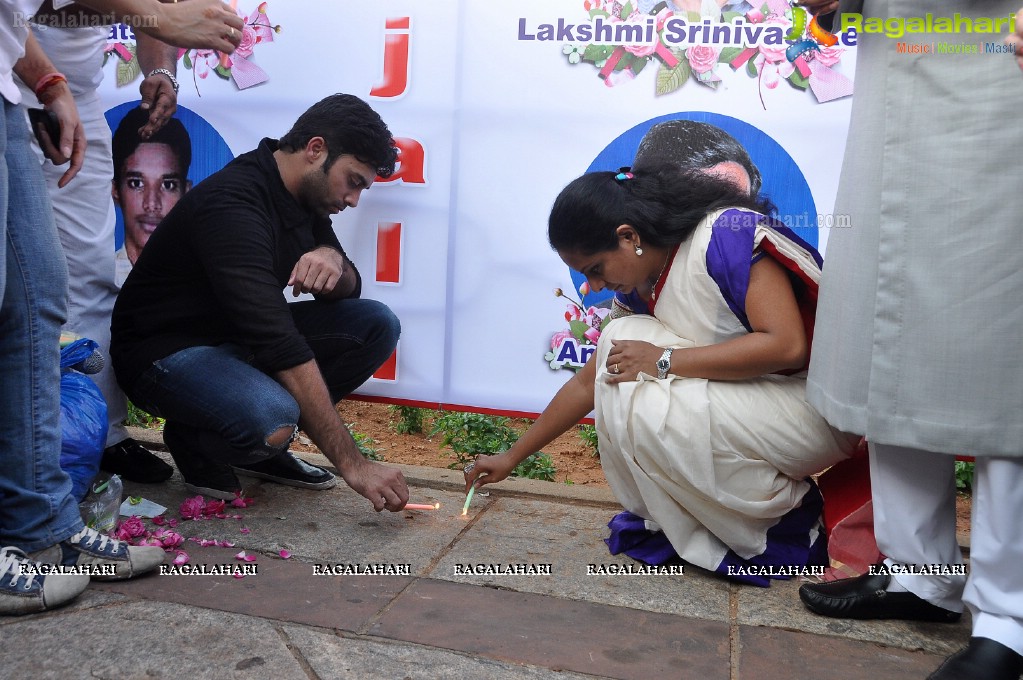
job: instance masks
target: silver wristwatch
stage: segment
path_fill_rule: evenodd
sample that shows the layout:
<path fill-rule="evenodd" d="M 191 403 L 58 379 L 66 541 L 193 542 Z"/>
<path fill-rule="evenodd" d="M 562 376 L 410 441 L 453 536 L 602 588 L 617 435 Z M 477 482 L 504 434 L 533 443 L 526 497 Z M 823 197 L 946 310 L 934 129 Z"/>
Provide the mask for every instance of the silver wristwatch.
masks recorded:
<path fill-rule="evenodd" d="M 657 379 L 665 379 L 667 376 L 671 368 L 671 358 L 674 348 L 666 348 L 659 359 L 657 360 L 656 365 L 658 372 Z"/>

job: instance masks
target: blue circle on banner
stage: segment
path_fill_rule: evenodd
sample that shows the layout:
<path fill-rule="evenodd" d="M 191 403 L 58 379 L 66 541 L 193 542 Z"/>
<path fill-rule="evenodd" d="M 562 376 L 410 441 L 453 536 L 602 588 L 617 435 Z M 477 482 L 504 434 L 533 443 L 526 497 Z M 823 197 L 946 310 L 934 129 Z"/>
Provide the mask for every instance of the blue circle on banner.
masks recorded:
<path fill-rule="evenodd" d="M 193 187 L 200 181 L 221 169 L 235 157 L 223 138 L 214 127 L 198 114 L 179 104 L 173 117 L 181 121 L 190 138 L 192 151 L 192 157 L 187 176 Z M 129 111 L 136 108 L 142 100 L 135 100 L 120 104 L 106 111 L 105 118 L 112 132 L 116 130 L 120 122 Z M 116 222 L 114 250 L 119 250 L 124 242 L 124 223 L 120 207 L 115 203 Z"/>
<path fill-rule="evenodd" d="M 714 125 L 734 137 L 746 150 L 763 177 L 760 197 L 768 199 L 776 208 L 775 216 L 788 226 L 801 238 L 815 248 L 818 243 L 817 212 L 811 191 L 801 170 L 784 148 L 762 130 L 741 120 L 725 115 L 707 112 L 678 112 L 651 119 L 635 126 L 612 141 L 595 157 L 585 172 L 616 170 L 624 166 L 631 166 L 640 142 L 648 130 L 658 123 L 669 120 L 685 119 Z M 586 306 L 595 305 L 612 297 L 609 290 L 587 294 L 585 302 Z M 575 270 L 570 270 L 573 283 L 577 290 L 586 279 Z"/>

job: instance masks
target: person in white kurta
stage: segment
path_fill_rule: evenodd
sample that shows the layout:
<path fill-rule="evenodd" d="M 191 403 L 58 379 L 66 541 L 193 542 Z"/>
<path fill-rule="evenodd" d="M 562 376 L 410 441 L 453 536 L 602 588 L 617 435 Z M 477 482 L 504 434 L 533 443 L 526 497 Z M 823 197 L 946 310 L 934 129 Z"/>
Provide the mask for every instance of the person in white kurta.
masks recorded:
<path fill-rule="evenodd" d="M 587 277 L 592 289 L 635 290 L 648 301 L 652 314 L 615 319 L 603 330 L 593 359 L 562 389 L 531 429 L 504 455 L 478 458 L 467 474 L 468 484 L 499 481 L 519 462 L 594 408 L 602 467 L 618 500 L 628 512 L 646 521 L 646 530 L 663 531 L 677 557 L 728 577 L 806 567 L 821 532 L 817 504 L 809 517 L 797 518 L 806 498 L 820 499 L 808 477 L 851 455 L 856 440 L 832 429 L 805 401 L 804 354 L 789 349 L 808 345 L 802 312 L 812 298 L 820 272 L 819 255 L 784 227 L 748 208 L 728 208 L 729 200 L 748 207 L 757 203 L 743 191 L 718 179 L 667 167 L 642 173 L 592 173 L 570 184 L 555 203 L 550 226 L 551 242 L 566 263 Z M 763 307 L 764 294 L 785 300 Z M 596 246 L 587 232 L 605 232 Z M 615 519 L 612 523 L 612 543 L 620 543 Z M 656 365 L 667 353 L 669 368 Z"/>
<path fill-rule="evenodd" d="M 64 170 L 45 159 L 37 144 L 33 146 L 47 182 L 61 243 L 68 262 L 69 278 L 68 320 L 63 330 L 95 340 L 105 355 L 109 348 L 111 311 L 123 278 L 115 276 L 114 236 L 115 226 L 114 208 L 110 195 L 113 172 L 110 131 L 98 91 L 103 75 L 104 53 L 110 26 L 65 27 L 32 24 L 33 34 L 56 67 L 66 77 L 78 108 L 87 140 L 84 165 L 73 183 L 57 187 Z M 156 482 L 168 478 L 174 470 L 127 435 L 124 423 L 127 416 L 127 402 L 108 361 L 100 372 L 90 375 L 101 391 L 107 404 L 108 426 L 103 468 L 137 482 Z M 145 73 L 139 88 L 152 115 L 144 133 L 149 137 L 169 119 L 176 107 L 176 92 L 173 86 L 177 49 L 138 33 L 138 59 Z M 32 95 L 30 86 L 18 81 L 24 98 Z M 89 11 L 72 4 L 71 12 Z"/>
<path fill-rule="evenodd" d="M 935 677 L 960 677 L 991 640 L 1002 646 L 1009 665 L 1004 677 L 1018 677 L 1023 649 L 1023 369 L 1020 354 L 1023 325 L 1023 263 L 1018 234 L 1023 208 L 1023 181 L 1013 156 L 1023 144 L 1023 79 L 1002 41 L 1020 1 L 844 2 L 839 11 L 889 21 L 910 17 L 960 18 L 972 31 L 908 34 L 898 39 L 860 31 L 852 119 L 835 213 L 848 215 L 851 228 L 834 230 L 830 237 L 807 392 L 810 401 L 836 428 L 865 435 L 869 443 L 877 543 L 890 565 L 963 564 L 955 533 L 954 455 L 976 456 L 969 579 L 962 575 L 893 575 L 887 590 L 908 592 L 955 615 L 966 604 L 973 616 L 973 639 L 966 654 L 951 660 Z M 833 597 L 820 613 L 851 617 L 849 609 L 828 609 L 851 594 L 860 579 L 836 588 L 804 586 L 812 608 L 823 604 L 815 596 Z M 921 44 L 937 53 L 907 53 L 899 44 Z M 977 50 L 974 54 L 941 54 L 952 45 Z M 1001 677 L 987 655 L 984 677 Z M 856 614 L 867 615 L 860 600 Z"/>

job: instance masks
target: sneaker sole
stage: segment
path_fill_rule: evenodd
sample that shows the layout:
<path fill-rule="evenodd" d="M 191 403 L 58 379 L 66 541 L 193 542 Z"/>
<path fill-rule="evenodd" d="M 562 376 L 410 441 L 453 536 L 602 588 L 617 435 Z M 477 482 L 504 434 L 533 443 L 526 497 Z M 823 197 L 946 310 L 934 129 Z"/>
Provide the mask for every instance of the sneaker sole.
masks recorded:
<path fill-rule="evenodd" d="M 333 475 L 327 480 L 315 483 L 311 482 L 304 482 L 293 479 L 280 477 L 260 472 L 235 467 L 234 470 L 237 474 L 249 477 L 267 480 L 284 485 L 300 488 L 316 490 L 324 490 L 332 488 L 337 485 L 337 477 Z"/>
<path fill-rule="evenodd" d="M 190 493 L 202 495 L 221 500 L 232 501 L 237 497 L 237 493 L 233 491 L 226 491 L 208 487 L 204 487 L 185 482 L 184 487 Z"/>

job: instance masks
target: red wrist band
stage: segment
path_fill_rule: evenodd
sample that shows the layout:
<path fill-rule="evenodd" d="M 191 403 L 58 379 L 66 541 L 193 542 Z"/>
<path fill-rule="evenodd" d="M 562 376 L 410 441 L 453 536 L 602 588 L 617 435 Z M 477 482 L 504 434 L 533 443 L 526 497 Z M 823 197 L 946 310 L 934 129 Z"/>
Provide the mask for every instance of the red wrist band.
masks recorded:
<path fill-rule="evenodd" d="M 57 72 L 53 72 L 42 76 L 36 83 L 34 88 L 34 92 L 37 98 L 41 95 L 41 93 L 50 87 L 60 82 L 67 83 L 67 78 L 61 73 Z"/>

